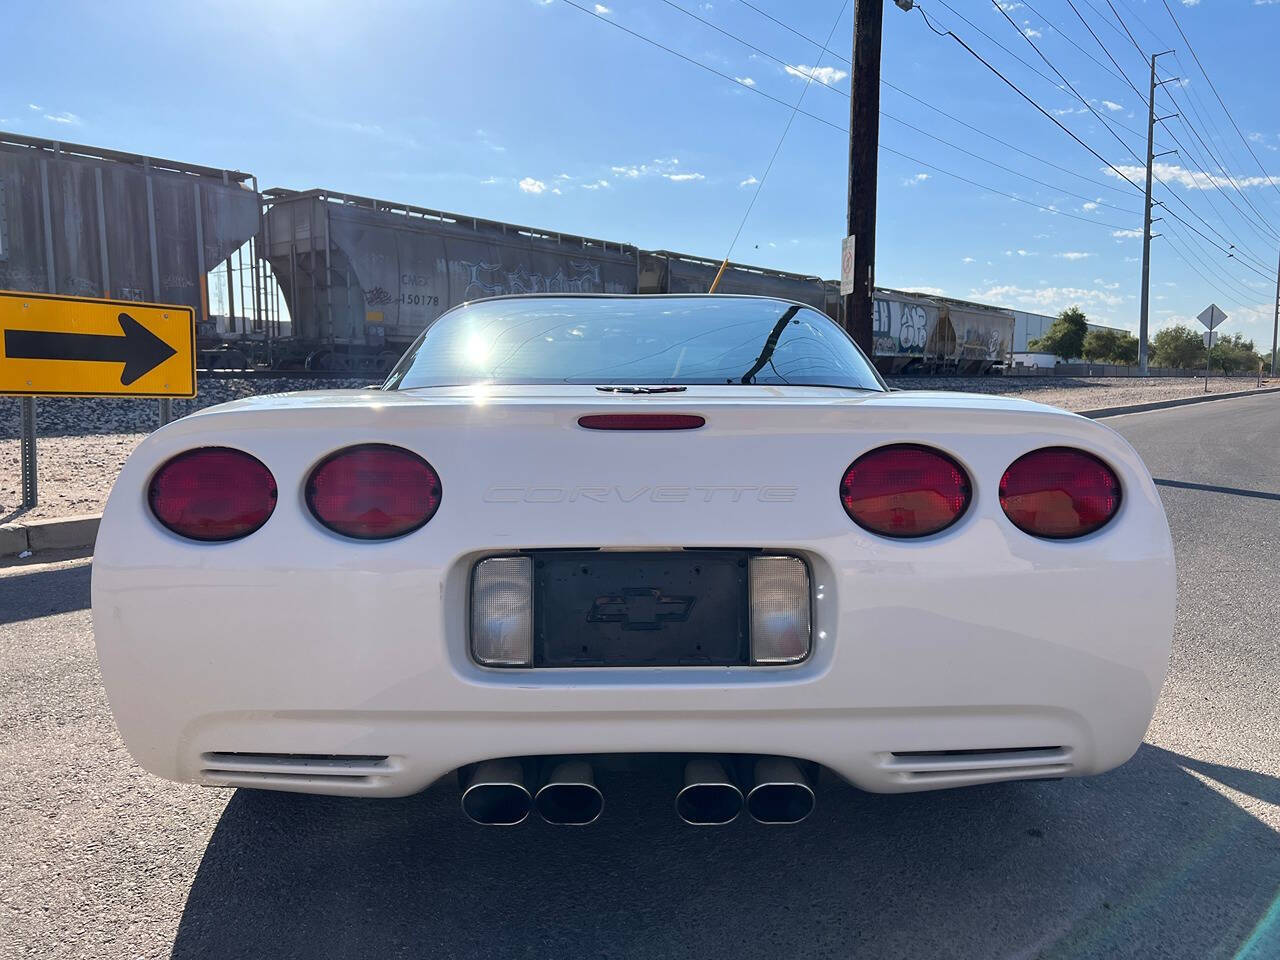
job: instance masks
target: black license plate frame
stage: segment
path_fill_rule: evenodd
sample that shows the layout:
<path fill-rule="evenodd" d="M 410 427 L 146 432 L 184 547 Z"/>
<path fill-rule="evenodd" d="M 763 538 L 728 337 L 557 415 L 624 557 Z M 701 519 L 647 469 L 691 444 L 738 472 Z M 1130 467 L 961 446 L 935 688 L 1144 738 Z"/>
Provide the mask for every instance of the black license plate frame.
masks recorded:
<path fill-rule="evenodd" d="M 551 551 L 534 554 L 534 667 L 740 666 L 749 664 L 749 551 L 717 549 L 639 552 L 591 551 Z"/>

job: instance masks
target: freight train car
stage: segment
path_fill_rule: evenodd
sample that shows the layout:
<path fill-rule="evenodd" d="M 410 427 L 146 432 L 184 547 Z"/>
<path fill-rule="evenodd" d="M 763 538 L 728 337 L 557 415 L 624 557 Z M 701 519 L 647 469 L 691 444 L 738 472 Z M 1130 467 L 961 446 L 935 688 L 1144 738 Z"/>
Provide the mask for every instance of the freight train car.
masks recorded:
<path fill-rule="evenodd" d="M 256 235 L 259 219 L 259 196 L 248 174 L 9 133 L 0 133 L 0 289 L 179 304 L 194 307 L 202 320 L 207 316 L 207 272 Z"/>
<path fill-rule="evenodd" d="M 945 373 L 959 375 L 980 375 L 1002 367 L 1008 362 L 1015 320 L 1013 313 L 1000 308 L 947 298 L 881 288 L 877 288 L 874 295 L 873 356 L 877 367 L 885 374 Z"/>
<path fill-rule="evenodd" d="M 276 366 L 378 372 L 388 370 L 410 342 L 442 312 L 459 303 L 503 293 L 586 292 L 627 293 L 636 291 L 636 250 L 626 245 L 321 190 L 298 192 L 275 188 L 264 193 L 266 208 L 260 247 L 283 291 L 291 320 L 291 333 L 274 350 Z"/>
<path fill-rule="evenodd" d="M 667 251 L 643 251 L 629 245 L 320 190 L 298 192 L 275 188 L 264 193 L 266 212 L 260 246 L 284 292 L 292 322 L 290 336 L 276 343 L 275 366 L 374 373 L 386 371 L 421 330 L 448 308 L 469 300 L 511 293 L 672 293 L 707 292 L 721 262 Z M 720 292 L 779 296 L 827 309 L 827 290 L 822 278 L 731 263 L 720 282 Z"/>

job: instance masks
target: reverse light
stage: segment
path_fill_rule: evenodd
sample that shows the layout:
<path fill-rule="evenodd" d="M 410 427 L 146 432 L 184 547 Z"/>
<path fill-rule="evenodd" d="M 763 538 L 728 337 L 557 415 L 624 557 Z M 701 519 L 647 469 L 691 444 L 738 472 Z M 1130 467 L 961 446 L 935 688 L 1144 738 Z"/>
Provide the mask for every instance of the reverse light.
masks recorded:
<path fill-rule="evenodd" d="M 171 532 L 188 539 L 207 542 L 231 541 L 248 536 L 266 523 L 275 508 L 278 492 L 274 477 L 263 463 L 248 453 L 225 447 L 206 447 L 189 450 L 170 459 L 153 474 L 148 489 L 148 501 L 155 518 Z"/>
<path fill-rule="evenodd" d="M 1064 447 L 1050 447 L 1030 452 L 1015 460 L 1004 473 L 999 485 L 999 500 L 1006 515 L 1015 526 L 1033 536 L 1051 539 L 1067 539 L 1087 535 L 1107 524 L 1119 509 L 1121 490 L 1117 475 L 1098 458 L 1081 450 Z"/>
<path fill-rule="evenodd" d="M 792 556 L 752 556 L 749 563 L 750 619 L 751 662 L 758 664 L 785 664 L 798 662 L 807 658 L 811 649 L 810 591 L 807 567 L 800 558 Z"/>
<path fill-rule="evenodd" d="M 319 522 L 332 531 L 354 539 L 379 540 L 399 537 L 418 529 L 428 522 L 439 507 L 442 490 L 439 476 L 428 462 L 411 451 L 392 445 L 371 443 L 344 448 L 328 456 L 313 469 L 306 482 L 305 497 L 309 509 Z"/>
<path fill-rule="evenodd" d="M 896 444 L 878 448 L 862 455 L 847 468 L 840 483 L 840 499 L 849 517 L 866 530 L 888 537 L 901 538 L 922 537 L 940 532 L 956 522 L 967 509 L 972 493 L 970 478 L 955 460 L 935 449 L 913 444 Z"/>
<path fill-rule="evenodd" d="M 529 556 L 489 558 L 478 563 L 473 570 L 471 589 L 471 648 L 474 659 L 482 665 L 500 667 L 527 667 L 532 665 L 533 650 L 532 560 Z"/>

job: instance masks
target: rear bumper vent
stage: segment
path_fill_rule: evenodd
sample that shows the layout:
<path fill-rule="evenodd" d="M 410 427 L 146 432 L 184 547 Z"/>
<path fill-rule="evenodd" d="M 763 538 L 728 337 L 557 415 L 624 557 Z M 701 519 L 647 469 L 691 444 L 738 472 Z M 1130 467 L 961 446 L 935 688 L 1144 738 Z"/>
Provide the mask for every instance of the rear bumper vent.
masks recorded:
<path fill-rule="evenodd" d="M 952 783 L 956 785 L 1064 776 L 1072 767 L 1071 748 L 1062 746 L 943 750 L 939 751 L 900 751 L 882 755 L 882 766 L 903 782 L 942 785 Z"/>
<path fill-rule="evenodd" d="M 237 752 L 209 752 L 201 755 L 202 764 L 201 775 L 204 780 L 235 786 L 264 786 L 338 784 L 358 787 L 364 785 L 373 786 L 394 772 L 395 766 L 389 756 L 371 755 L 293 754 Z"/>

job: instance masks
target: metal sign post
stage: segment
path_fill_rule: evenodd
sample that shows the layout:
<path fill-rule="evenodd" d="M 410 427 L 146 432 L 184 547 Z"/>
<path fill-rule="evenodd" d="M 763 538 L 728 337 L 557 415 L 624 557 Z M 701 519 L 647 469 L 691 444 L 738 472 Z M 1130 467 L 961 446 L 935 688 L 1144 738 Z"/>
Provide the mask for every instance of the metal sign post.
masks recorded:
<path fill-rule="evenodd" d="M 1207 393 L 1211 366 L 1212 347 L 1215 336 L 1214 330 L 1227 319 L 1227 315 L 1215 304 L 1211 304 L 1198 315 L 1197 319 L 1205 326 L 1207 331 L 1204 335 L 1204 341 L 1206 345 L 1206 367 L 1204 392 Z"/>
<path fill-rule="evenodd" d="M 21 437 L 21 453 L 22 505 L 24 509 L 36 507 L 38 500 L 37 480 L 36 439 L 35 427 L 36 419 L 36 402 L 34 397 L 24 397 L 20 399 Z"/>

